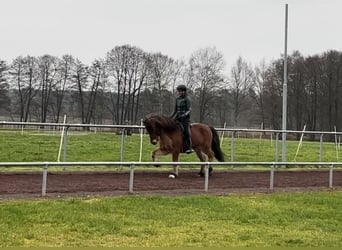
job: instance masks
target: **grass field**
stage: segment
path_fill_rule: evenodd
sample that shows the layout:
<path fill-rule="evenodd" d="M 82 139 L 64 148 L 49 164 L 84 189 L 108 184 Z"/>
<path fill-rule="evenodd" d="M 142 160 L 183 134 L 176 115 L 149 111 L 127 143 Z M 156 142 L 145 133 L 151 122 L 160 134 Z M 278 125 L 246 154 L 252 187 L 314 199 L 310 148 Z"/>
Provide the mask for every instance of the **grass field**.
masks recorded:
<path fill-rule="evenodd" d="M 320 193 L 289 193 L 246 195 L 211 196 L 133 196 L 98 198 L 79 198 L 55 200 L 14 201 L 0 202 L 0 247 L 13 246 L 36 247 L 44 246 L 65 247 L 97 247 L 101 246 L 112 247 L 195 246 L 206 247 L 248 246 L 261 247 L 267 246 L 306 247 L 342 247 L 342 192 L 322 192 Z"/>
<path fill-rule="evenodd" d="M 124 161 L 130 162 L 140 160 L 140 136 L 136 134 L 125 137 L 123 155 L 121 155 L 121 149 L 122 137 L 113 133 L 72 133 L 68 135 L 67 148 L 67 156 L 66 161 L 120 161 L 122 156 Z M 45 133 L 34 131 L 12 131 L 0 130 L 0 161 L 5 162 L 18 161 L 28 162 L 41 161 L 57 161 L 60 141 L 60 135 L 57 133 Z M 238 138 L 234 140 L 234 161 L 266 161 L 270 162 L 275 161 L 276 141 L 268 139 L 248 139 Z M 319 142 L 304 141 L 298 150 L 299 141 L 287 141 L 287 157 L 288 161 L 317 162 L 319 161 L 320 146 Z M 330 162 L 339 161 L 340 148 L 333 143 L 326 141 L 323 145 L 323 150 L 322 161 Z M 148 136 L 144 135 L 143 140 L 142 161 L 151 161 L 151 152 L 156 146 L 151 145 Z M 231 161 L 231 138 L 225 137 L 222 143 L 222 149 L 226 156 L 226 161 Z M 194 154 L 181 156 L 181 161 L 199 161 Z M 281 159 L 281 142 L 279 142 L 278 151 L 278 158 Z M 170 161 L 171 156 L 166 156 L 159 159 L 162 161 Z M 63 161 L 63 152 L 62 150 L 60 160 Z"/>
<path fill-rule="evenodd" d="M 158 195 L 144 196 L 98 197 L 59 199 L 13 200 L 0 200 L 0 247 L 14 246 L 19 247 L 97 247 L 101 246 L 112 247 L 155 247 L 185 246 L 208 247 L 247 246 L 262 247 L 266 246 L 301 247 L 342 247 L 342 192 L 338 191 L 330 192 L 259 194 L 239 194 L 224 196 L 193 195 L 181 196 L 162 196 Z M 0 161 L 57 161 L 60 138 L 59 134 L 39 133 L 32 131 L 0 131 Z M 121 137 L 112 133 L 73 133 L 68 136 L 68 161 L 120 161 Z M 274 161 L 275 153 L 275 141 L 263 139 L 240 139 L 235 140 L 234 161 Z M 297 161 L 318 161 L 319 153 L 319 142 L 303 142 L 296 158 Z M 140 136 L 134 135 L 125 139 L 124 161 L 139 161 Z M 323 150 L 323 161 L 337 161 L 339 150 L 334 143 L 325 142 Z M 150 145 L 148 137 L 144 136 L 142 161 L 150 161 L 150 152 L 156 147 Z M 288 161 L 294 160 L 298 146 L 297 141 L 288 141 Z M 230 137 L 223 140 L 223 150 L 226 155 L 226 160 L 230 161 Z M 193 154 L 182 156 L 182 161 L 198 161 Z M 14 168 L 7 168 L 1 171 L 13 171 Z M 171 157 L 164 157 L 162 161 L 169 161 Z"/>

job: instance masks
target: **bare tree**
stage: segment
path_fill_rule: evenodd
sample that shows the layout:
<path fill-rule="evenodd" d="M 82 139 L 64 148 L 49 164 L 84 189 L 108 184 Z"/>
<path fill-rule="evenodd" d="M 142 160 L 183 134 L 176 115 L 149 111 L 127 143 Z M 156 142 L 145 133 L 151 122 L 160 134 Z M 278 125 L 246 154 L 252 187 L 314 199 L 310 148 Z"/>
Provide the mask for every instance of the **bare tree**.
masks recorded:
<path fill-rule="evenodd" d="M 51 94 L 56 83 L 56 77 L 58 70 L 58 58 L 50 55 L 43 55 L 45 56 L 38 57 L 39 77 L 40 91 L 40 120 L 43 124 L 47 121 L 47 117 L 50 105 L 50 100 Z"/>
<path fill-rule="evenodd" d="M 255 68 L 254 89 L 255 95 L 253 96 L 256 102 L 259 112 L 260 115 L 263 128 L 264 128 L 266 122 L 265 105 L 266 91 L 267 93 L 266 84 L 267 80 L 268 82 L 269 76 L 269 72 L 267 67 L 265 61 L 262 61 L 259 66 Z"/>
<path fill-rule="evenodd" d="M 288 129 L 302 130 L 304 125 L 305 115 L 305 109 L 307 97 L 305 90 L 306 89 L 304 57 L 296 50 L 288 59 L 288 120 Z M 297 136 L 300 137 L 299 133 Z"/>
<path fill-rule="evenodd" d="M 210 111 L 209 106 L 215 95 L 215 91 L 223 87 L 224 79 L 223 72 L 225 64 L 222 53 L 218 52 L 215 48 L 206 48 L 204 49 L 200 49 L 193 53 L 189 61 L 189 68 L 187 69 L 186 78 L 187 84 L 189 88 L 194 90 L 198 104 L 198 121 L 203 122 L 209 117 Z"/>
<path fill-rule="evenodd" d="M 0 61 L 0 110 L 6 110 L 8 111 L 10 100 L 8 95 L 9 85 L 7 81 L 7 65 L 5 61 L 1 60 Z M 7 109 L 6 107 L 7 105 Z"/>
<path fill-rule="evenodd" d="M 341 130 L 342 122 L 340 117 L 340 111 L 342 103 L 340 99 L 342 88 L 342 54 L 336 51 L 329 51 L 324 53 L 322 57 L 324 61 L 323 68 L 324 66 L 324 74 L 322 78 L 322 84 L 324 88 L 325 95 L 323 97 L 324 102 L 321 103 L 325 110 L 325 115 L 321 112 L 325 118 L 321 119 L 323 124 L 323 128 L 327 130 L 332 131 L 336 128 Z"/>
<path fill-rule="evenodd" d="M 72 68 L 73 68 L 75 63 L 75 59 L 70 55 L 64 55 L 61 60 L 57 59 L 57 68 L 56 83 L 53 87 L 52 97 L 53 101 L 52 101 L 50 106 L 52 111 L 52 115 L 54 118 L 54 122 L 58 123 L 60 118 L 63 106 L 64 99 L 66 91 L 71 87 L 72 72 Z"/>
<path fill-rule="evenodd" d="M 86 106 L 87 101 L 86 100 L 86 92 L 88 89 L 88 82 L 89 70 L 87 66 L 80 61 L 80 60 L 76 59 L 75 62 L 72 75 L 72 84 L 71 88 L 76 91 L 74 97 L 74 99 L 78 105 L 78 110 L 80 114 L 82 123 L 85 124 L 87 123 L 85 106 Z"/>
<path fill-rule="evenodd" d="M 231 69 L 231 75 L 229 83 L 232 95 L 232 101 L 234 113 L 234 126 L 238 126 L 239 117 L 241 113 L 247 108 L 246 101 L 250 93 L 250 89 L 253 88 L 253 71 L 250 65 L 240 57 L 239 57 L 236 62 L 235 66 Z"/>
<path fill-rule="evenodd" d="M 109 52 L 108 51 L 106 61 L 109 78 L 107 89 L 111 94 L 111 105 L 110 109 L 113 116 L 113 121 L 120 124 L 132 119 L 136 116 L 132 111 L 140 107 L 137 105 L 139 93 L 147 74 L 147 69 L 146 64 L 147 60 L 146 55 L 141 49 L 127 45 L 116 47 Z"/>
<path fill-rule="evenodd" d="M 310 56 L 305 60 L 306 76 L 306 83 L 307 81 L 306 88 L 307 97 L 306 110 L 306 122 L 308 130 L 315 131 L 319 127 L 318 116 L 319 109 L 320 89 L 320 79 L 322 78 L 322 74 L 321 59 L 317 56 Z M 312 139 L 316 135 L 311 135 Z"/>
<path fill-rule="evenodd" d="M 104 61 L 102 60 L 95 60 L 89 69 L 89 85 L 88 96 L 86 112 L 86 123 L 90 123 L 92 119 L 95 120 L 95 113 L 97 97 L 101 88 L 102 90 L 103 88 L 105 76 L 106 75 L 105 70 Z"/>
<path fill-rule="evenodd" d="M 265 124 L 269 123 L 269 127 L 273 129 L 281 129 L 282 109 L 282 101 L 283 79 L 283 60 L 279 59 L 280 60 L 273 61 L 269 66 L 267 70 L 267 77 L 264 83 L 264 95 L 265 93 L 264 100 L 265 116 L 267 123 Z"/>
<path fill-rule="evenodd" d="M 184 63 L 181 61 L 176 61 L 173 59 L 160 53 L 150 54 L 150 60 L 148 66 L 148 70 L 149 72 L 147 81 L 148 87 L 152 88 L 155 95 L 151 96 L 153 97 L 152 104 L 156 110 L 155 111 L 159 110 L 159 113 L 171 113 L 174 106 L 173 103 L 173 98 L 169 98 L 170 96 L 168 91 L 172 89 L 174 91 L 176 83 L 180 79 L 182 72 Z"/>
<path fill-rule="evenodd" d="M 38 62 L 36 58 L 31 56 L 25 57 L 19 57 L 15 58 L 9 68 L 10 82 L 12 87 L 18 95 L 18 100 L 14 98 L 13 102 L 18 105 L 19 113 L 19 117 L 20 121 L 27 122 L 29 118 L 31 110 L 32 103 L 39 90 L 38 77 Z"/>

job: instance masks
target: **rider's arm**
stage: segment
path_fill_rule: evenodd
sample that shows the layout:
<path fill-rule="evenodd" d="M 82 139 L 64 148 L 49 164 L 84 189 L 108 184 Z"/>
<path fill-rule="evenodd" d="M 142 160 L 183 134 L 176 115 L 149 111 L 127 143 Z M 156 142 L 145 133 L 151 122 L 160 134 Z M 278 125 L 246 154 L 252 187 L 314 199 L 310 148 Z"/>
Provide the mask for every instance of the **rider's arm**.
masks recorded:
<path fill-rule="evenodd" d="M 183 115 L 185 117 L 190 115 L 191 109 L 191 102 L 188 96 L 186 99 L 185 97 L 186 106 L 186 110 Z"/>
<path fill-rule="evenodd" d="M 170 116 L 171 118 L 175 118 L 177 115 L 177 101 L 176 101 L 174 106 L 174 110 L 172 114 Z"/>

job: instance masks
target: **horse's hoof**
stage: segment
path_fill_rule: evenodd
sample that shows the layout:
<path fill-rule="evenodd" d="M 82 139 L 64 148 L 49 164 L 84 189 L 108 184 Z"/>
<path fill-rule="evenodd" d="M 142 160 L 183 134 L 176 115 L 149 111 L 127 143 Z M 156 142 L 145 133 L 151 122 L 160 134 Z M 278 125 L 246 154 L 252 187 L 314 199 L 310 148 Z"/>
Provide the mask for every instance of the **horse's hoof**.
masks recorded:
<path fill-rule="evenodd" d="M 213 171 L 213 168 L 211 167 L 209 167 L 209 176 L 211 176 Z"/>
<path fill-rule="evenodd" d="M 211 167 L 209 167 L 208 172 L 209 176 L 213 175 L 212 174 L 213 168 Z M 203 172 L 199 172 L 198 175 L 201 177 L 205 177 L 205 174 Z"/>
<path fill-rule="evenodd" d="M 206 176 L 201 172 L 200 172 L 197 174 L 201 177 L 202 177 Z"/>
<path fill-rule="evenodd" d="M 177 175 L 173 173 L 171 173 L 171 175 L 170 173 L 168 177 L 171 179 L 173 179 L 177 178 Z"/>

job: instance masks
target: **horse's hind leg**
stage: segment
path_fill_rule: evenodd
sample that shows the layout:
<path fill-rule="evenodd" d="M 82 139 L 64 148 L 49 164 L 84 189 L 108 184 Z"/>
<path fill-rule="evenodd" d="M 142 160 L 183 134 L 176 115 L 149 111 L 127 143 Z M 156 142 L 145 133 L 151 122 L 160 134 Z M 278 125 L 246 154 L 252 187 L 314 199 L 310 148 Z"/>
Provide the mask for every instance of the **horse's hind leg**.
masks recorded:
<path fill-rule="evenodd" d="M 205 162 L 206 161 L 206 157 L 205 156 L 202 152 L 202 151 L 198 149 L 199 150 L 194 151 L 196 152 L 196 154 L 200 160 L 201 162 Z M 204 165 L 201 164 L 201 166 L 199 174 L 202 178 L 204 175 Z"/>
<path fill-rule="evenodd" d="M 206 154 L 208 157 L 208 162 L 209 162 L 213 161 L 214 157 L 214 154 L 211 149 L 207 149 L 205 153 L 205 154 L 201 151 L 199 150 L 197 151 L 196 149 L 196 153 L 201 162 L 205 162 L 206 160 L 206 159 L 205 155 Z M 204 171 L 205 165 L 202 164 L 201 167 L 199 174 L 202 177 L 204 177 L 205 173 Z M 209 175 L 211 175 L 211 173 L 213 170 L 212 166 L 209 166 Z"/>

